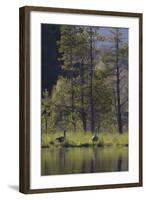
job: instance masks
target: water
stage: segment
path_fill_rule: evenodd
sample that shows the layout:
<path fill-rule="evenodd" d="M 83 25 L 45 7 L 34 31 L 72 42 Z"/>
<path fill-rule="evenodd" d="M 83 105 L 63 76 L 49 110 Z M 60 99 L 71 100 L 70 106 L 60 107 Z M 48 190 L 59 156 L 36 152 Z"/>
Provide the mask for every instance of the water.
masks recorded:
<path fill-rule="evenodd" d="M 107 172 L 124 171 L 128 171 L 128 147 L 100 147 L 96 148 L 91 147 L 87 148 L 81 147 L 83 148 L 55 148 L 51 149 L 47 148 L 42 148 L 41 153 L 41 175 L 47 175 L 68 174 L 89 173 L 98 172 Z"/>

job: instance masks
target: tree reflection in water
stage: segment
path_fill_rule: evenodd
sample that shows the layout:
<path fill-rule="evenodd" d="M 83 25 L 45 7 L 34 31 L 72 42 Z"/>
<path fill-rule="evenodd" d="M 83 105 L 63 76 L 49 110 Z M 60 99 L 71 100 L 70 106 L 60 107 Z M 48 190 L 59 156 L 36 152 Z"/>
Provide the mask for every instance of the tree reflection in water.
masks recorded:
<path fill-rule="evenodd" d="M 106 172 L 123 171 L 127 171 L 128 169 L 128 147 L 104 147 L 94 148 L 96 147 L 85 148 L 81 147 L 83 148 L 60 148 L 48 149 L 46 148 L 42 149 L 41 166 L 41 175 L 47 175 L 68 174 L 89 173 L 98 172 Z"/>

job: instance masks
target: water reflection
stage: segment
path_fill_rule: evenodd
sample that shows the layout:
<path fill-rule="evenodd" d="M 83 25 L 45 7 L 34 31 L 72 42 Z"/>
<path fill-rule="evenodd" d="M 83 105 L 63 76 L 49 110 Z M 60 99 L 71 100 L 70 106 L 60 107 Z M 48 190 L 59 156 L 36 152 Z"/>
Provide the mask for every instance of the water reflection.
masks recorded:
<path fill-rule="evenodd" d="M 103 147 L 95 148 L 91 147 L 89 148 L 85 148 L 81 147 L 83 148 L 60 148 L 49 149 L 45 148 L 41 150 L 41 160 L 42 158 L 41 167 L 41 175 L 49 175 L 66 174 L 83 173 L 104 172 L 123 171 L 127 171 L 128 169 L 128 148 L 126 147 Z"/>

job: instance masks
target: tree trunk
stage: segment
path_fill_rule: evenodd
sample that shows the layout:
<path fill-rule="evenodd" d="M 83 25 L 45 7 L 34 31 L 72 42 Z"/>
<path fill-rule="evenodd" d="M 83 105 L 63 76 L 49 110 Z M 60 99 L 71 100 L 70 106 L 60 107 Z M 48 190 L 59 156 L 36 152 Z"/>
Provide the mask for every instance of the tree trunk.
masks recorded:
<path fill-rule="evenodd" d="M 114 120 L 114 125 L 116 128 L 118 121 L 118 117 L 117 104 L 117 94 L 115 88 L 113 87 L 112 91 L 113 89 L 113 98 L 114 102 L 113 102 L 115 110 L 115 113 L 114 113 L 116 117 L 116 119 L 117 121 Z"/>
<path fill-rule="evenodd" d="M 94 135 L 95 128 L 94 115 L 94 106 L 93 91 L 93 37 L 92 28 L 90 28 L 90 108 L 91 112 L 90 110 L 91 114 L 91 130 Z"/>
<path fill-rule="evenodd" d="M 46 135 L 48 132 L 48 120 L 46 115 L 45 119 L 45 123 Z"/>
<path fill-rule="evenodd" d="M 74 93 L 73 88 L 74 90 L 73 83 L 73 78 L 71 78 L 71 86 L 72 90 L 71 95 L 71 107 L 72 117 L 72 121 L 74 133 L 76 130 L 76 121 L 74 115 L 74 107 L 75 109 L 74 104 Z"/>
<path fill-rule="evenodd" d="M 76 130 L 76 120 L 74 116 L 75 109 L 74 94 L 74 88 L 73 73 L 73 69 L 72 58 L 73 60 L 72 55 L 72 46 L 71 49 L 71 56 L 70 54 L 71 58 L 71 71 L 70 75 L 71 83 L 71 105 L 72 119 L 73 129 L 75 133 Z"/>
<path fill-rule="evenodd" d="M 122 117 L 121 114 L 121 105 L 120 90 L 120 79 L 119 64 L 119 40 L 118 35 L 119 33 L 118 28 L 116 34 L 117 34 L 116 41 L 116 77 L 117 81 L 116 81 L 117 97 L 117 113 L 118 129 L 119 133 L 123 133 Z"/>
<path fill-rule="evenodd" d="M 80 75 L 81 79 L 80 80 L 81 86 L 80 84 L 81 90 L 81 116 L 83 127 L 84 132 L 88 131 L 87 130 L 87 124 L 86 126 L 87 120 L 87 115 L 85 109 L 84 93 L 84 88 L 83 87 L 85 82 L 84 81 L 84 72 L 83 65 L 83 61 L 81 61 L 80 68 Z"/>

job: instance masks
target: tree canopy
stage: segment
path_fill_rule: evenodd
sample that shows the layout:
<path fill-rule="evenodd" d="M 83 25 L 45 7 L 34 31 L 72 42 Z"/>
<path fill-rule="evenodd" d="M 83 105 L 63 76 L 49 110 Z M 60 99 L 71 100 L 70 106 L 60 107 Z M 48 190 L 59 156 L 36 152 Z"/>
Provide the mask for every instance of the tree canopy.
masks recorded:
<path fill-rule="evenodd" d="M 110 132 L 117 131 L 121 133 L 128 130 L 128 43 L 124 39 L 121 29 L 115 28 L 111 29 L 110 33 L 106 36 L 100 32 L 100 27 L 80 26 L 60 25 L 60 38 L 57 42 L 58 50 L 60 55 L 57 59 L 61 62 L 61 74 L 59 74 L 58 79 L 50 94 L 47 90 L 43 91 L 42 98 L 42 132 L 48 134 L 60 130 L 69 130 L 75 133 L 80 130 L 84 132 L 90 131 L 93 134 L 101 132 Z"/>

